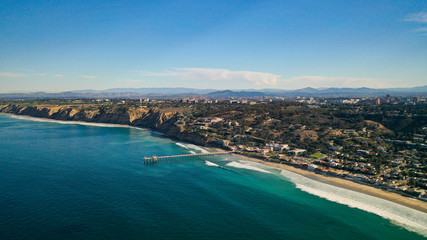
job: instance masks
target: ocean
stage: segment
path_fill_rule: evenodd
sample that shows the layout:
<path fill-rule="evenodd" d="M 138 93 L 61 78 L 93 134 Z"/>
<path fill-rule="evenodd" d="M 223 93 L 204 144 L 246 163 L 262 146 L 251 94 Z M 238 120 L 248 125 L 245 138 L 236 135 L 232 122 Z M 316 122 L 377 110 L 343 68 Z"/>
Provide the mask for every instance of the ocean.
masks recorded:
<path fill-rule="evenodd" d="M 144 156 L 155 156 L 206 152 L 210 149 L 171 140 L 154 131 L 114 125 L 59 122 L 0 114 L 0 239 L 247 239 L 408 239 L 425 239 L 427 235 L 427 214 L 387 201 L 313 180 L 290 172 L 247 161 L 236 156 L 213 156 L 181 161 L 146 165 L 143 160 Z"/>

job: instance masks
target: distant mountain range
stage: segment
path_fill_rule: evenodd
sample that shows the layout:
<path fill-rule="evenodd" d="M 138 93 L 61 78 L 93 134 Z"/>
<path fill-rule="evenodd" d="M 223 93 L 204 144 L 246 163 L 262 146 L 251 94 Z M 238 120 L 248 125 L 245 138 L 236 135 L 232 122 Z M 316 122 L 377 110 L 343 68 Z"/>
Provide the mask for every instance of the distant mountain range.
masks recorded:
<path fill-rule="evenodd" d="M 118 88 L 103 90 L 81 90 L 52 93 L 39 92 L 25 93 L 0 93 L 0 98 L 7 99 L 53 98 L 132 98 L 149 97 L 153 98 L 168 97 L 197 97 L 220 98 L 243 97 L 293 97 L 297 96 L 312 97 L 367 97 L 384 96 L 388 94 L 394 96 L 427 96 L 427 85 L 423 86 L 408 88 L 387 88 L 383 89 L 365 88 L 306 88 L 294 90 L 272 89 L 267 89 L 255 90 L 251 89 L 245 90 L 224 90 L 206 89 L 184 88 Z"/>

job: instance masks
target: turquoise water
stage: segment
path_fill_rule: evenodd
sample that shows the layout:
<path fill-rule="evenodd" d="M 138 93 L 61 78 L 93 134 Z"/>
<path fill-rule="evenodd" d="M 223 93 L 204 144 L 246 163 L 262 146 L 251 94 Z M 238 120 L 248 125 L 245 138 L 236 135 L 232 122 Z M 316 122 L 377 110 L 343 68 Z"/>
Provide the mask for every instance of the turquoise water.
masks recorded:
<path fill-rule="evenodd" d="M 143 165 L 143 156 L 191 153 L 202 151 L 194 146 L 175 142 L 151 131 L 132 128 L 42 122 L 26 119 L 19 119 L 6 115 L 0 115 L 0 239 L 389 239 L 424 239 L 422 229 L 426 225 L 424 213 L 414 212 L 408 218 L 422 226 L 405 225 L 397 218 L 386 219 L 375 214 L 335 202 L 334 198 L 315 193 L 321 197 L 309 193 L 314 188 L 333 192 L 325 186 L 286 172 L 243 161 L 236 157 L 211 157 L 195 160 L 153 165 Z M 400 216 L 398 208 L 391 204 L 391 211 Z"/>

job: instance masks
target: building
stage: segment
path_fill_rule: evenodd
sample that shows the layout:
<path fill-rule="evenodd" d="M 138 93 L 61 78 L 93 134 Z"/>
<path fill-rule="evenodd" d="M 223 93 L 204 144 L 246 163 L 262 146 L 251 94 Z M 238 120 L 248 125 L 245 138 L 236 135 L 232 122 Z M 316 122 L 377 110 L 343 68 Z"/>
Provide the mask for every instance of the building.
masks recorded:
<path fill-rule="evenodd" d="M 225 123 L 229 126 L 239 126 L 240 125 L 239 122 L 235 121 L 229 121 Z"/>
<path fill-rule="evenodd" d="M 312 171 L 312 172 L 316 171 L 319 167 L 318 166 L 314 164 L 310 164 L 307 168 L 308 171 Z"/>
<path fill-rule="evenodd" d="M 271 149 L 267 148 L 262 148 L 264 149 L 260 149 L 257 151 L 263 155 L 265 155 L 271 151 Z"/>
<path fill-rule="evenodd" d="M 274 150 L 275 151 L 282 151 L 289 148 L 288 144 L 277 144 L 269 143 L 271 144 L 266 144 L 265 146 L 266 148 L 270 148 Z"/>
<path fill-rule="evenodd" d="M 288 151 L 289 153 L 296 156 L 305 152 L 307 151 L 304 149 L 295 149 L 293 150 Z"/>

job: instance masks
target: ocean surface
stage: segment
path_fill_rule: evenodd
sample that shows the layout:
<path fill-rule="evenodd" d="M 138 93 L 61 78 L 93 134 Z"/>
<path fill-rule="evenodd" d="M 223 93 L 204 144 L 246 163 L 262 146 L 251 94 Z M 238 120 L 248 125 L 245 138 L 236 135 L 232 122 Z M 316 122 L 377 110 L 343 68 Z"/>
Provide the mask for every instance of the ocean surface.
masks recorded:
<path fill-rule="evenodd" d="M 293 173 L 246 161 L 235 156 L 216 156 L 144 166 L 143 156 L 182 154 L 204 152 L 209 150 L 194 145 L 172 141 L 159 134 L 148 130 L 102 124 L 84 124 L 33 119 L 0 114 L 0 239 L 247 239 L 403 239 L 408 240 L 427 239 L 427 214 L 380 199 L 318 182 Z"/>

